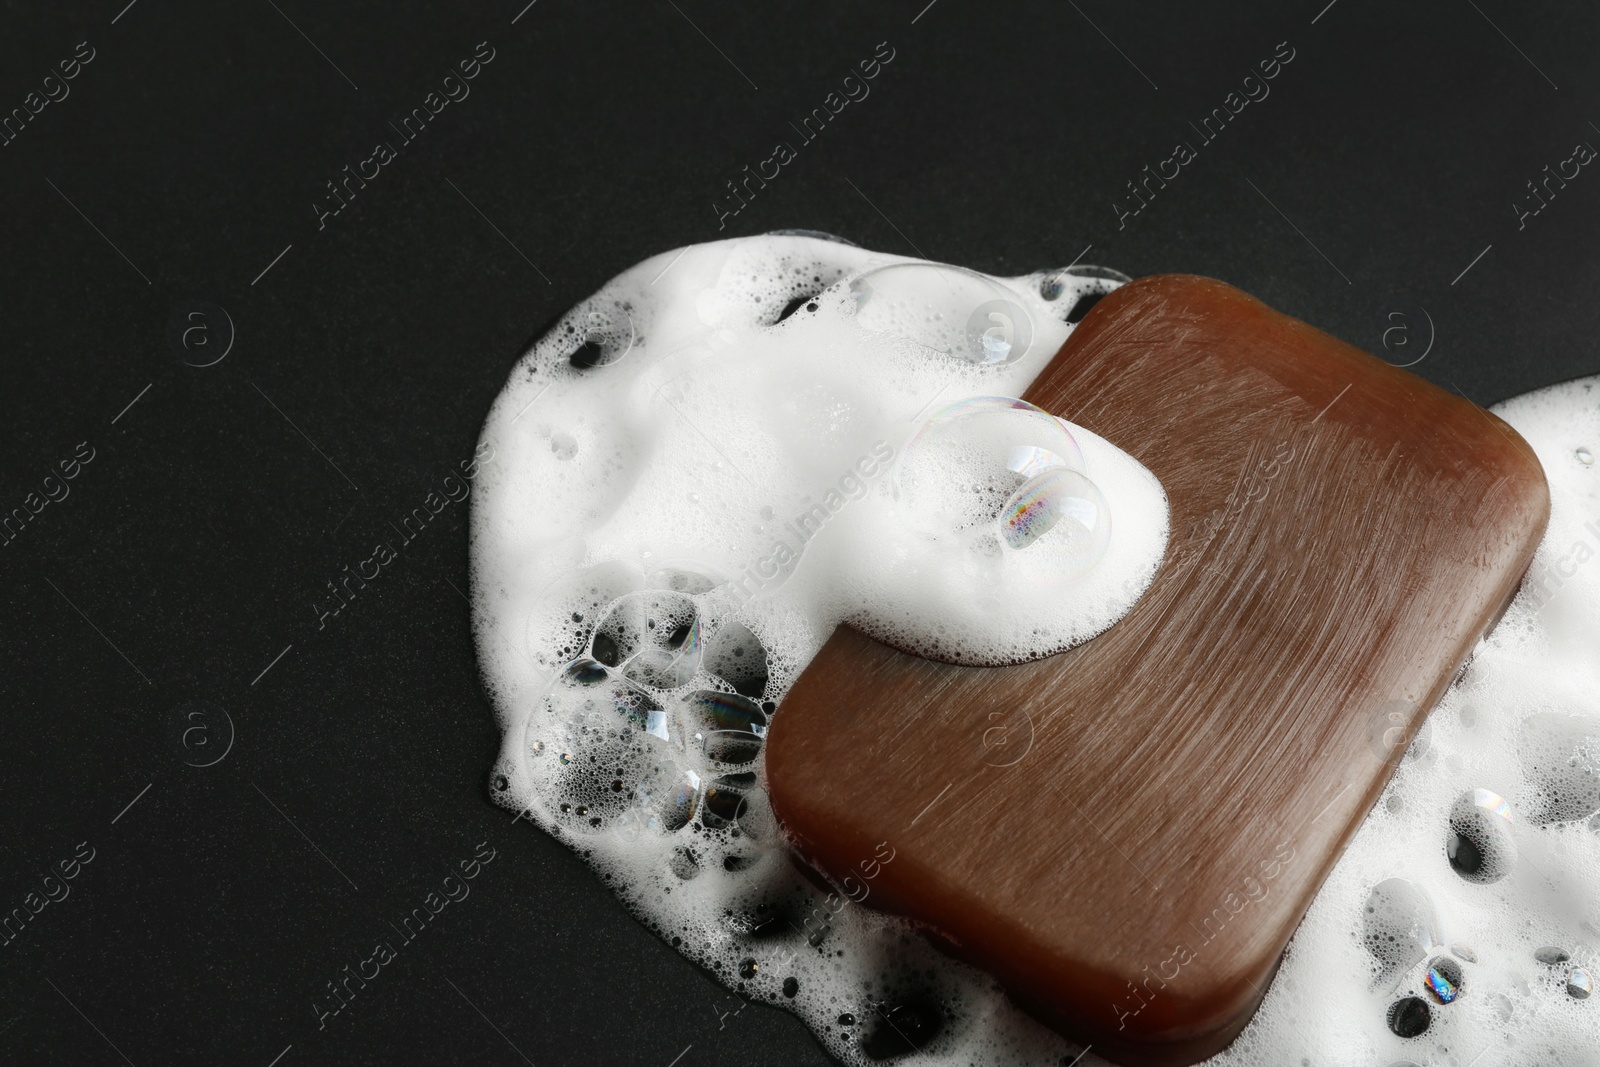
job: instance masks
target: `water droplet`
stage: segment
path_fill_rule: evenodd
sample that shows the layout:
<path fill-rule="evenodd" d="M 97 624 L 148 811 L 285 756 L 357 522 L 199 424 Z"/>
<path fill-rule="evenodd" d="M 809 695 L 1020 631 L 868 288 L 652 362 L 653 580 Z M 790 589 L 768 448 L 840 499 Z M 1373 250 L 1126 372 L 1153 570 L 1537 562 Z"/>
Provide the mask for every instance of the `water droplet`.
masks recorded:
<path fill-rule="evenodd" d="M 1575 453 L 1577 459 L 1582 463 L 1586 465 L 1592 465 L 1594 462 L 1594 457 L 1591 451 L 1586 447 L 1578 447 Z"/>
<path fill-rule="evenodd" d="M 1574 967 L 1568 975 L 1566 986 L 1567 993 L 1574 999 L 1586 999 L 1593 993 L 1593 983 L 1589 974 L 1582 968 Z"/>
<path fill-rule="evenodd" d="M 1440 1004 L 1449 1004 L 1459 997 L 1464 991 L 1462 968 L 1452 959 L 1441 956 L 1431 960 L 1424 980 L 1428 990 Z"/>
<path fill-rule="evenodd" d="M 1427 1003 L 1419 997 L 1412 996 L 1399 999 L 1391 1004 L 1387 1013 L 1387 1023 L 1390 1031 L 1402 1038 L 1414 1038 L 1425 1032 L 1431 1023 L 1431 1011 Z"/>

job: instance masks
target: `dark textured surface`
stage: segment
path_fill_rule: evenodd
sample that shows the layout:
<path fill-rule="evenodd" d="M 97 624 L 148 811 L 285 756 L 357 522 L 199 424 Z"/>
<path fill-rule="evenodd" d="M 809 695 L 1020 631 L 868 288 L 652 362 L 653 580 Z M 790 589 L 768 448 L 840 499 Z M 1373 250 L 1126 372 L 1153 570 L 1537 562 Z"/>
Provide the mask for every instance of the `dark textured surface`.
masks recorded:
<path fill-rule="evenodd" d="M 523 1063 L 620 1063 L 702 1065 L 825 1063 L 797 1021 L 753 1007 L 719 1021 L 731 997 L 630 920 L 576 857 L 488 805 L 483 778 L 498 741 L 476 674 L 465 609 L 465 508 L 451 504 L 358 601 L 317 628 L 326 582 L 352 567 L 471 450 L 481 419 L 523 342 L 600 282 L 649 254 L 719 235 L 714 202 L 883 40 L 897 50 L 865 101 L 849 105 L 722 234 L 816 227 L 877 247 L 1015 273 L 1086 257 L 1136 274 L 1183 270 L 1219 277 L 1368 350 L 1405 311 L 1413 344 L 1387 353 L 1404 363 L 1437 333 L 1417 372 L 1483 403 L 1598 369 L 1594 181 L 1587 170 L 1520 231 L 1512 202 L 1592 130 L 1598 14 L 1580 3 L 1294 3 L 981 5 L 962 0 L 776 9 L 719 3 L 586 4 L 519 0 L 479 4 L 115 1 L 0 6 L 0 108 L 15 108 L 85 39 L 96 58 L 0 152 L 6 353 L 0 360 L 0 510 L 18 507 L 85 440 L 96 458 L 0 552 L 3 639 L 0 891 L 11 909 L 83 840 L 96 858 L 1 951 L 0 1060 L 39 1063 L 123 1063 L 174 1062 L 309 1063 Z M 485 839 L 499 857 L 324 1030 L 312 1010 L 333 981 Z M 1112 203 L 1283 40 L 1297 56 L 1156 201 L 1120 229 Z M 336 178 L 486 39 L 497 58 L 324 230 L 313 208 Z M 169 318 L 197 297 L 227 310 L 238 340 L 215 367 L 186 367 L 166 338 Z M 238 728 L 232 751 L 212 768 L 174 740 L 195 721 L 222 735 L 174 709 L 213 700 Z"/>
<path fill-rule="evenodd" d="M 1217 1051 L 1247 1022 L 1311 898 L 1384 784 L 1402 750 L 1382 744 L 1393 711 L 1402 730 L 1413 732 L 1515 591 L 1549 516 L 1544 474 L 1529 445 L 1484 410 L 1207 278 L 1162 276 L 1142 278 L 1101 301 L 1026 394 L 1028 400 L 1116 442 L 1161 479 L 1173 523 L 1165 557 L 1141 600 L 1107 633 L 1057 656 L 1013 667 L 972 669 L 918 659 L 840 629 L 789 691 L 767 743 L 766 767 L 774 809 L 819 869 L 843 876 L 886 837 L 897 853 L 872 886 L 883 906 L 933 927 L 960 954 L 993 973 L 1042 1017 L 1120 1063 L 1185 1066 Z"/>

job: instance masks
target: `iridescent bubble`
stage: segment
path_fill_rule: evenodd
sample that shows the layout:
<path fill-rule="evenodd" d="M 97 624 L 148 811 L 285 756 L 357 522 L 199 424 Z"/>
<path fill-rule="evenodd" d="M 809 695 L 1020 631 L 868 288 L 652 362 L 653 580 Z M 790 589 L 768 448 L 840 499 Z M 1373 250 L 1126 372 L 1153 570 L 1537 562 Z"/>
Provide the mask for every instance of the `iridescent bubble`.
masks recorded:
<path fill-rule="evenodd" d="M 1111 539 L 1111 515 L 1105 497 L 1084 472 L 1082 453 L 1066 422 L 1024 401 L 1000 397 L 976 397 L 953 404 L 930 418 L 905 449 L 895 473 L 894 491 L 908 525 L 936 539 L 951 539 L 988 559 L 1010 554 L 1009 564 L 1036 581 L 1059 582 L 1080 577 L 1102 559 Z"/>
<path fill-rule="evenodd" d="M 739 694 L 704 690 L 690 694 L 685 701 L 686 716 L 697 736 L 704 732 L 738 730 L 760 737 L 765 735 L 768 721 L 766 714 L 756 702 Z"/>
<path fill-rule="evenodd" d="M 767 716 L 755 702 L 744 696 L 707 690 L 694 693 L 686 700 L 684 709 L 686 728 L 700 744 L 705 756 L 717 762 L 739 764 L 752 762 L 760 752 L 768 721 Z"/>
<path fill-rule="evenodd" d="M 906 447 L 895 472 L 894 495 L 906 505 L 905 519 L 915 527 L 937 536 L 988 525 L 998 517 L 1007 501 L 1031 478 L 1054 468 L 1084 471 L 1082 454 L 1066 423 L 1031 404 L 1017 399 L 987 396 L 970 398 L 951 405 L 928 419 Z"/>
<path fill-rule="evenodd" d="M 1449 1004 L 1459 997 L 1464 990 L 1464 978 L 1461 967 L 1453 960 L 1448 957 L 1437 957 L 1430 961 L 1424 980 L 1428 990 L 1440 1004 Z"/>
<path fill-rule="evenodd" d="M 1004 505 L 998 518 L 1003 542 L 1013 551 L 1029 550 L 1034 558 L 1048 553 L 1052 558 L 1051 570 L 1061 577 L 1074 577 L 1088 570 L 1103 557 L 1112 536 L 1109 507 L 1098 487 L 1082 473 L 1057 466 L 1036 475 L 1023 484 Z"/>
<path fill-rule="evenodd" d="M 857 322 L 873 332 L 904 337 L 924 347 L 965 362 L 982 365 L 1008 364 L 1023 358 L 1031 348 L 1034 324 L 1020 296 L 997 282 L 962 268 L 924 263 L 902 263 L 871 270 L 849 281 L 847 310 L 853 310 Z"/>

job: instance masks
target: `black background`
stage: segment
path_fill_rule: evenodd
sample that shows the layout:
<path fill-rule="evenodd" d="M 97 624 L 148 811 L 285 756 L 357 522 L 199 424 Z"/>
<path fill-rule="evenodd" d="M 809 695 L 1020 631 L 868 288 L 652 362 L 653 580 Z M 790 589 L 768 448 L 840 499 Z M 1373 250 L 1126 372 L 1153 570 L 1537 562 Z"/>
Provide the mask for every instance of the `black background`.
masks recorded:
<path fill-rule="evenodd" d="M 4 6 L 0 15 L 0 111 L 20 106 L 48 72 L 86 39 L 96 58 L 1 153 L 0 513 L 22 505 L 57 462 L 87 440 L 96 458 L 1 551 L 0 911 L 18 907 L 55 863 L 87 840 L 96 858 L 0 953 L 0 1060 L 19 1063 L 530 1063 L 680 1065 L 828 1063 L 791 1016 L 755 1006 L 718 1020 L 736 1004 L 722 989 L 635 923 L 577 858 L 487 801 L 486 777 L 499 737 L 478 681 L 466 607 L 466 507 L 452 504 L 394 566 L 322 630 L 325 583 L 389 538 L 388 524 L 420 503 L 470 451 L 514 357 L 545 324 L 608 278 L 653 253 L 715 237 L 724 188 L 886 40 L 896 57 L 719 236 L 802 226 L 841 234 L 870 247 L 1016 274 L 1084 258 L 1135 274 L 1189 270 L 1218 277 L 1482 403 L 1599 370 L 1594 236 L 1600 178 L 1585 171 L 1520 230 L 1513 202 L 1582 140 L 1600 144 L 1592 5 L 1431 0 L 985 5 L 970 0 L 795 7 L 690 1 L 490 3 L 140 0 Z M 482 841 L 498 852 L 471 889 L 319 1031 L 312 1004 Z M 355 202 L 318 231 L 323 184 L 370 154 L 389 118 L 420 103 L 483 40 L 496 57 Z M 1120 231 L 1112 204 L 1286 40 L 1296 57 L 1199 158 Z M 224 309 L 237 331 L 221 363 L 224 328 L 213 312 L 209 348 L 184 352 L 167 341 L 169 317 L 204 300 Z M 175 742 L 193 699 L 215 702 L 237 737 L 218 764 L 227 723 L 206 719 L 212 749 Z"/>

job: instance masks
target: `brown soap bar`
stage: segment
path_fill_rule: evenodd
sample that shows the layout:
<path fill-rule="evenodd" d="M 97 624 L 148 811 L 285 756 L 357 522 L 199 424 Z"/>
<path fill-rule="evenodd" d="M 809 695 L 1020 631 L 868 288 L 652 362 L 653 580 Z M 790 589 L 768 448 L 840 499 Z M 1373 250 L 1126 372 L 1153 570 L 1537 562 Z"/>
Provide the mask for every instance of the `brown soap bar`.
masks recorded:
<path fill-rule="evenodd" d="M 1151 276 L 1119 288 L 1089 312 L 1026 398 L 1115 442 L 1158 476 L 1169 497 L 1172 537 L 1150 589 L 1121 622 L 1085 645 L 1036 662 L 995 668 L 967 668 L 917 658 L 841 627 L 782 702 L 766 746 L 766 775 L 776 812 L 810 863 L 841 879 L 886 840 L 897 855 L 873 880 L 870 904 L 922 922 L 955 954 L 995 975 L 1018 1003 L 1061 1032 L 1121 1064 L 1191 1064 L 1224 1048 L 1251 1018 L 1298 922 L 1402 754 L 1393 742 L 1415 729 L 1511 598 L 1548 520 L 1548 488 L 1530 446 L 1491 413 L 1215 281 L 1191 276 Z"/>

